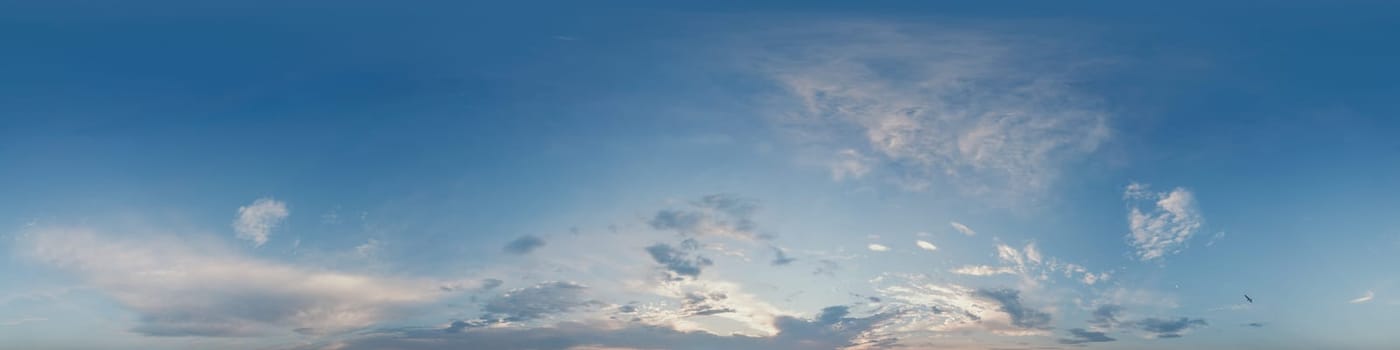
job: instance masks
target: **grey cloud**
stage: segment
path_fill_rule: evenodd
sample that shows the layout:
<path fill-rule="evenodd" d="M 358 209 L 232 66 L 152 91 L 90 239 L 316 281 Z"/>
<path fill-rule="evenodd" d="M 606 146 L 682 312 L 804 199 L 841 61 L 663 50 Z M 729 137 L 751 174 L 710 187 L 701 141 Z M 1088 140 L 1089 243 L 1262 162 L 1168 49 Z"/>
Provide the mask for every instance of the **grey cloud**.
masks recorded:
<path fill-rule="evenodd" d="M 1254 323 L 1249 323 L 1244 325 L 1244 326 L 1256 328 L 1261 328 L 1265 326 L 1267 324 L 1258 322 L 1252 322 Z"/>
<path fill-rule="evenodd" d="M 825 275 L 830 277 L 834 277 L 835 272 L 841 268 L 840 264 L 832 260 L 823 259 L 818 261 L 819 265 L 813 272 L 814 275 Z"/>
<path fill-rule="evenodd" d="M 503 281 L 499 279 L 490 278 L 483 280 L 482 284 L 480 287 L 481 290 L 491 290 L 498 287 L 503 284 Z"/>
<path fill-rule="evenodd" d="M 482 307 L 482 311 L 487 314 L 482 319 L 516 322 L 534 320 L 550 315 L 568 312 L 588 304 L 582 297 L 586 287 L 570 282 L 545 282 L 531 287 L 515 289 L 488 301 Z"/>
<path fill-rule="evenodd" d="M 1109 342 L 1114 341 L 1117 339 L 1109 337 L 1103 332 L 1090 331 L 1080 328 L 1069 329 L 1071 338 L 1062 338 L 1058 340 L 1059 343 L 1072 345 L 1099 342 Z"/>
<path fill-rule="evenodd" d="M 682 301 L 682 312 L 687 316 L 704 316 L 735 312 L 736 310 L 723 305 L 724 300 L 729 297 L 723 292 L 715 292 L 706 294 L 696 292 L 692 292 L 686 294 Z"/>
<path fill-rule="evenodd" d="M 1024 306 L 1021 302 L 1018 290 L 1008 289 L 995 289 L 993 290 L 984 289 L 976 291 L 975 295 L 995 301 L 1001 305 L 999 310 L 1008 314 L 1012 320 L 1012 325 L 1023 328 L 1034 329 L 1046 329 L 1051 320 L 1050 314 L 1031 308 Z"/>
<path fill-rule="evenodd" d="M 782 250 L 776 247 L 772 247 L 775 255 L 774 260 L 771 261 L 771 264 L 775 266 L 780 266 L 787 265 L 795 261 L 797 259 L 788 257 Z"/>
<path fill-rule="evenodd" d="M 1100 327 L 1111 327 L 1116 326 L 1119 322 L 1118 317 L 1124 309 L 1118 305 L 1106 304 L 1108 305 L 1102 305 L 1095 309 L 1092 313 L 1093 318 L 1089 320 L 1090 324 Z"/>
<path fill-rule="evenodd" d="M 571 322 L 540 328 L 500 327 L 476 327 L 467 321 L 459 321 L 446 328 L 428 329 L 402 329 L 373 332 L 344 340 L 336 345 L 342 350 L 393 349 L 407 350 L 448 349 L 512 349 L 565 350 L 584 346 L 659 349 L 693 350 L 710 349 L 747 350 L 787 349 L 802 350 L 826 350 L 848 347 L 881 322 L 893 315 L 883 313 L 862 317 L 848 317 L 850 311 L 844 307 L 828 307 L 815 319 L 806 319 L 784 316 L 776 318 L 773 325 L 780 331 L 773 337 L 755 337 L 739 335 L 724 336 L 703 332 L 683 332 L 668 328 L 633 323 L 622 327 L 598 324 Z M 874 347 L 887 347 L 894 339 L 876 339 L 863 342 Z M 325 344 L 303 346 L 297 350 L 321 349 Z"/>
<path fill-rule="evenodd" d="M 712 194 L 691 202 L 683 209 L 668 209 L 658 211 L 648 223 L 653 229 L 673 231 L 685 236 L 715 235 L 748 238 L 768 238 L 754 233 L 757 225 L 753 218 L 759 207 L 756 200 L 729 194 Z"/>
<path fill-rule="evenodd" d="M 665 266 L 667 270 L 677 275 L 682 276 L 698 277 L 704 267 L 713 265 L 713 261 L 705 257 L 696 255 L 692 257 L 689 251 L 693 251 L 698 247 L 698 243 L 689 239 L 682 242 L 680 250 L 672 246 L 662 243 L 655 244 L 646 248 L 653 260 Z"/>
<path fill-rule="evenodd" d="M 545 245 L 545 241 L 541 238 L 530 235 L 526 235 L 518 238 L 508 243 L 503 249 L 505 252 L 518 255 L 528 254 L 536 249 Z"/>
<path fill-rule="evenodd" d="M 1155 338 L 1175 338 L 1180 337 L 1183 332 L 1192 328 L 1208 326 L 1207 322 L 1203 319 L 1195 319 L 1184 317 L 1173 319 L 1148 318 L 1132 322 L 1132 326 L 1142 330 L 1153 334 Z"/>

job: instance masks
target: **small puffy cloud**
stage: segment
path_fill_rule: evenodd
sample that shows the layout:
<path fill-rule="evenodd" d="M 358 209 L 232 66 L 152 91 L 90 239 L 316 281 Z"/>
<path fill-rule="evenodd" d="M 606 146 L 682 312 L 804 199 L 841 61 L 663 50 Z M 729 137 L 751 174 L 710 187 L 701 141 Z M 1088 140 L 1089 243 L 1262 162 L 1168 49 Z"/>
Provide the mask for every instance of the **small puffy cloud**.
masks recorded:
<path fill-rule="evenodd" d="M 691 252 L 698 248 L 698 243 L 693 240 L 687 239 L 677 248 L 667 244 L 660 243 L 649 246 L 645 249 L 655 262 L 662 264 L 669 271 L 678 276 L 698 277 L 704 267 L 713 265 L 713 261 L 705 257 L 697 255 L 691 257 Z"/>
<path fill-rule="evenodd" d="M 1350 300 L 1349 303 L 1356 304 L 1364 303 L 1369 302 L 1374 299 L 1374 295 L 1373 291 L 1366 291 L 1364 295 L 1360 297 Z"/>
<path fill-rule="evenodd" d="M 1116 339 L 1108 336 L 1103 332 L 1091 331 L 1080 328 L 1068 329 L 1071 338 L 1062 338 L 1057 341 L 1062 344 L 1074 345 L 1097 342 L 1108 342 L 1115 341 Z"/>
<path fill-rule="evenodd" d="M 1204 319 L 1196 319 L 1183 317 L 1173 319 L 1147 318 L 1131 322 L 1129 325 L 1136 328 L 1149 333 L 1154 338 L 1177 338 L 1191 329 L 1195 328 L 1204 327 L 1208 325 Z"/>
<path fill-rule="evenodd" d="M 1137 251 L 1138 259 L 1145 261 L 1157 260 L 1179 252 L 1187 246 L 1187 242 L 1203 227 L 1204 220 L 1197 207 L 1194 194 L 1188 190 L 1179 187 L 1167 192 L 1151 192 L 1146 184 L 1132 183 L 1123 194 L 1130 206 L 1128 218 L 1130 232 L 1128 236 L 1129 242 Z M 1151 203 L 1147 209 L 1141 208 L 1137 203 Z"/>
<path fill-rule="evenodd" d="M 950 222 L 950 226 L 958 232 L 967 236 L 974 236 L 978 233 L 966 225 L 958 222 L 954 221 Z"/>
<path fill-rule="evenodd" d="M 724 236 L 745 239 L 762 238 L 754 230 L 758 227 L 753 218 L 759 207 L 758 201 L 752 199 L 729 194 L 711 194 L 689 203 L 686 209 L 668 209 L 659 211 L 647 222 L 653 229 L 674 231 L 684 236 Z"/>
<path fill-rule="evenodd" d="M 1020 291 L 1012 289 L 984 289 L 976 291 L 975 295 L 995 301 L 1000 304 L 999 310 L 1009 315 L 1014 326 L 1032 329 L 1043 329 L 1047 328 L 1051 320 L 1050 314 L 1023 305 L 1020 298 Z"/>
<path fill-rule="evenodd" d="M 285 203 L 271 198 L 261 198 L 248 205 L 239 207 L 237 216 L 232 225 L 238 238 L 254 242 L 255 246 L 260 246 L 266 243 L 273 229 L 290 215 Z"/>
<path fill-rule="evenodd" d="M 890 250 L 888 249 L 891 249 L 886 246 L 880 244 L 874 243 L 872 243 L 867 246 L 868 250 L 878 252 L 884 252 Z"/>
<path fill-rule="evenodd" d="M 921 249 L 929 251 L 936 251 L 937 247 L 933 244 L 929 242 L 922 240 L 916 240 L 916 246 Z"/>
<path fill-rule="evenodd" d="M 531 235 L 525 235 L 509 242 L 503 247 L 503 251 L 511 254 L 520 255 L 528 254 L 536 249 L 541 247 L 546 244 L 544 240 L 538 237 Z"/>
<path fill-rule="evenodd" d="M 950 271 L 956 274 L 975 276 L 987 276 L 1003 274 L 1014 274 L 1018 272 L 1015 269 L 1010 267 L 995 267 L 984 265 L 971 265 L 960 267 Z"/>
<path fill-rule="evenodd" d="M 363 328 L 400 315 L 408 309 L 433 301 L 444 295 L 439 283 L 433 281 L 389 278 L 305 268 L 243 256 L 215 243 L 159 236 L 120 239 L 88 229 L 44 229 L 27 232 L 21 240 L 27 256 L 77 276 L 101 293 L 110 296 L 117 304 L 139 316 L 132 332 L 153 336 L 207 336 L 222 337 L 255 336 L 296 330 L 300 333 L 331 333 Z"/>

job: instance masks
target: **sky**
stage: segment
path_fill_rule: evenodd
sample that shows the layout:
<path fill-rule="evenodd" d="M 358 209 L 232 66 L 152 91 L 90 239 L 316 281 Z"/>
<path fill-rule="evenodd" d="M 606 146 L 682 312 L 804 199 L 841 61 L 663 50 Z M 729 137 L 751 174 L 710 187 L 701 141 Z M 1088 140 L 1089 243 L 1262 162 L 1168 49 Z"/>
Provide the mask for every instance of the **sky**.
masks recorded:
<path fill-rule="evenodd" d="M 1392 349 L 1400 345 L 1400 217 L 1394 213 L 1400 193 L 1400 65 L 1400 7 L 1384 2 L 1277 2 L 1265 7 L 1194 1 L 1165 3 L 1001 1 L 957 2 L 475 2 L 253 1 L 11 2 L 0 2 L 0 332 L 0 349 L 1080 349 Z"/>

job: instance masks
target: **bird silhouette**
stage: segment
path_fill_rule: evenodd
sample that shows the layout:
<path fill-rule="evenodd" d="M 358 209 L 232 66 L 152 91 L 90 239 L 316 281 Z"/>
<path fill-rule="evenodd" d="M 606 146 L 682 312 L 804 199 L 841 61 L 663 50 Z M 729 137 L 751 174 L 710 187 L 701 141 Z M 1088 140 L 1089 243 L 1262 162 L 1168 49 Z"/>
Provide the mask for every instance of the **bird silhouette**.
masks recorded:
<path fill-rule="evenodd" d="M 1250 297 L 1246 294 L 1245 293 L 1244 297 L 1248 302 L 1252 304 L 1253 301 L 1251 297 Z"/>

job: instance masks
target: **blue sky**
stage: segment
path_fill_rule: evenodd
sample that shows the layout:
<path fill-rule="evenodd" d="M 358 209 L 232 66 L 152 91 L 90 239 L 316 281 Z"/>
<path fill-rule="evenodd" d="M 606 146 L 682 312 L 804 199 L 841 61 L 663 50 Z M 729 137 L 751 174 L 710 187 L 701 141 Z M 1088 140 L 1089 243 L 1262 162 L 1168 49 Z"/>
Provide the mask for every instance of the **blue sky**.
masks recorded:
<path fill-rule="evenodd" d="M 1018 2 L 788 2 L 421 4 L 148 1 L 122 4 L 0 3 L 0 220 L 0 349 L 884 349 L 1176 349 L 1388 349 L 1400 343 L 1392 325 L 1400 321 L 1400 219 L 1392 213 L 1400 193 L 1400 119 L 1396 5 L 1380 3 L 1280 3 L 1268 8 L 1200 2 L 1163 5 Z"/>

